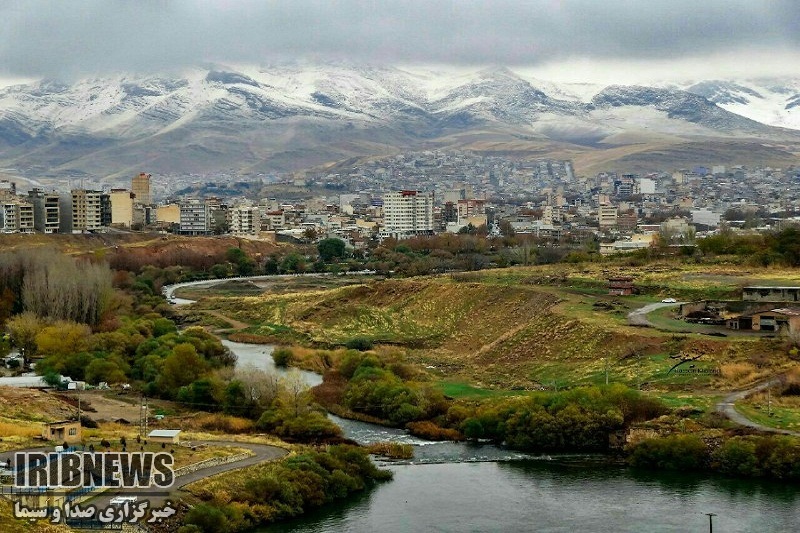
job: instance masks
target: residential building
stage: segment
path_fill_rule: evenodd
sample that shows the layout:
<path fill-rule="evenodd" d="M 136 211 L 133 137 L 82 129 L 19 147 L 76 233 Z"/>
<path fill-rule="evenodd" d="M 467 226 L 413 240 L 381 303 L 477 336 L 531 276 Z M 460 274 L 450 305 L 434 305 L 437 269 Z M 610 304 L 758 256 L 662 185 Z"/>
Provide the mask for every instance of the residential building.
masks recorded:
<path fill-rule="evenodd" d="M 257 235 L 261 230 L 261 221 L 259 208 L 250 206 L 240 206 L 228 209 L 229 225 L 229 232 L 234 235 Z"/>
<path fill-rule="evenodd" d="M 614 205 L 609 205 L 605 204 L 599 206 L 598 213 L 598 220 L 600 229 L 606 229 L 615 228 L 617 225 L 618 208 Z"/>
<path fill-rule="evenodd" d="M 46 192 L 38 188 L 34 188 L 28 192 L 28 199 L 33 206 L 34 216 L 34 227 L 38 232 L 46 234 L 59 233 L 60 207 L 60 199 L 59 194 L 54 191 L 50 192 Z"/>
<path fill-rule="evenodd" d="M 151 175 L 143 172 L 132 178 L 131 190 L 135 196 L 136 202 L 143 205 L 152 205 L 152 200 L 151 187 L 150 185 Z"/>
<path fill-rule="evenodd" d="M 211 211 L 210 207 L 206 202 L 195 199 L 191 199 L 180 204 L 180 210 L 179 233 L 186 235 L 207 235 L 211 233 Z"/>
<path fill-rule="evenodd" d="M 155 216 L 156 220 L 160 225 L 179 224 L 180 222 L 180 206 L 177 204 L 170 204 L 166 205 L 161 205 L 157 207 Z"/>
<path fill-rule="evenodd" d="M 267 230 L 277 230 L 284 229 L 286 222 L 284 211 L 280 210 L 270 210 L 262 213 L 261 218 L 261 228 Z"/>
<path fill-rule="evenodd" d="M 111 225 L 129 228 L 134 224 L 134 210 L 135 196 L 132 191 L 125 189 L 112 189 L 110 194 L 111 210 Z"/>
<path fill-rule="evenodd" d="M 33 204 L 17 200 L 11 200 L 0 203 L 0 228 L 5 233 L 34 233 L 34 228 Z"/>
<path fill-rule="evenodd" d="M 71 230 L 74 232 L 99 231 L 103 226 L 104 217 L 101 202 L 102 191 L 98 191 L 81 189 L 73 189 L 71 192 Z"/>
<path fill-rule="evenodd" d="M 402 238 L 416 235 L 433 233 L 434 228 L 433 205 L 435 195 L 431 192 L 404 190 L 403 191 L 393 192 L 384 195 L 384 235 Z"/>
<path fill-rule="evenodd" d="M 486 214 L 486 201 L 479 199 L 464 199 L 457 202 L 458 218 L 461 219 L 480 216 Z"/>

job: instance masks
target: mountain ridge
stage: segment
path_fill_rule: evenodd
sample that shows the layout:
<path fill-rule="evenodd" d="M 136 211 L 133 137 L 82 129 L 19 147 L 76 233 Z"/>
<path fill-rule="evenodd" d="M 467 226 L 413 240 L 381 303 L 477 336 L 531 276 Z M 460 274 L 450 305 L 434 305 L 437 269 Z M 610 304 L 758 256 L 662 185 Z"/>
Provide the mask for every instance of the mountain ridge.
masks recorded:
<path fill-rule="evenodd" d="M 477 144 L 476 137 L 520 139 L 545 147 L 556 144 L 563 153 L 606 150 L 625 138 L 671 144 L 700 143 L 711 140 L 751 146 L 753 142 L 780 144 L 774 161 L 784 163 L 800 141 L 800 132 L 789 128 L 800 105 L 800 83 L 756 82 L 714 81 L 657 86 L 613 85 L 600 89 L 586 102 L 587 89 L 527 78 L 506 67 L 493 67 L 453 75 L 396 68 L 336 64 L 328 65 L 256 67 L 211 66 L 193 69 L 180 76 L 141 76 L 121 75 L 84 79 L 69 83 L 49 79 L 0 89 L 0 165 L 25 175 L 110 177 L 145 167 L 155 172 L 273 172 L 297 170 L 350 157 L 387 154 L 403 149 Z M 780 128 L 752 118 L 764 114 L 766 93 L 773 108 L 782 93 L 786 99 Z M 750 105 L 759 107 L 748 116 L 741 109 Z M 469 136 L 471 142 L 451 141 Z"/>

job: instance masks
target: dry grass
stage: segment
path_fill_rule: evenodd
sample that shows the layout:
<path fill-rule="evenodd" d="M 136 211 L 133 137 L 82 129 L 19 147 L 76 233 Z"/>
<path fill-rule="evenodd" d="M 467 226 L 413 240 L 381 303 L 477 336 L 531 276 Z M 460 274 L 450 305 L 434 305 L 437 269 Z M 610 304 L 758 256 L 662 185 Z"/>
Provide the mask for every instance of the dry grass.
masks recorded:
<path fill-rule="evenodd" d="M 202 303 L 253 325 L 246 333 L 292 345 L 296 365 L 316 371 L 336 362 L 340 350 L 319 350 L 309 346 L 341 345 L 358 336 L 375 342 L 377 352 L 395 352 L 398 359 L 413 362 L 437 378 L 453 379 L 492 389 L 530 389 L 555 383 L 561 386 L 602 382 L 604 361 L 610 361 L 612 379 L 634 385 L 643 379 L 657 387 L 686 389 L 711 387 L 723 389 L 740 386 L 786 369 L 791 363 L 782 347 L 767 339 L 731 337 L 713 339 L 697 333 L 677 336 L 652 329 L 629 327 L 625 317 L 629 309 L 653 300 L 654 296 L 621 299 L 609 310 L 592 305 L 608 298 L 604 289 L 607 276 L 630 274 L 653 295 L 675 291 L 685 294 L 727 293 L 746 283 L 800 283 L 797 271 L 749 269 L 728 265 L 688 265 L 665 261 L 641 267 L 632 267 L 617 263 L 523 267 L 402 280 L 386 280 L 324 291 L 241 298 L 210 298 Z M 698 365 L 707 368 L 727 367 L 720 377 L 667 374 L 677 354 L 698 359 Z"/>
<path fill-rule="evenodd" d="M 720 366 L 720 369 L 722 377 L 733 382 L 740 381 L 749 381 L 756 374 L 756 370 L 755 366 L 749 363 L 731 363 Z"/>
<path fill-rule="evenodd" d="M 255 426 L 253 421 L 249 419 L 216 413 L 212 413 L 188 417 L 182 419 L 181 425 L 184 430 L 189 430 L 207 432 L 219 432 L 227 434 L 234 434 L 249 433 L 253 431 Z"/>

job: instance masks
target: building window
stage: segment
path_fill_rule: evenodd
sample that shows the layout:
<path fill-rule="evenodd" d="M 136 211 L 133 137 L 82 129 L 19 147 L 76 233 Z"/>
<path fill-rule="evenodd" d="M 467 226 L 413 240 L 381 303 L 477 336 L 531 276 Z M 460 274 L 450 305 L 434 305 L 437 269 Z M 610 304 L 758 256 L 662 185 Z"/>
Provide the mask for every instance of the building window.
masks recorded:
<path fill-rule="evenodd" d="M 75 428 L 70 428 L 69 430 L 69 434 L 70 436 L 74 436 L 77 435 L 77 429 Z"/>

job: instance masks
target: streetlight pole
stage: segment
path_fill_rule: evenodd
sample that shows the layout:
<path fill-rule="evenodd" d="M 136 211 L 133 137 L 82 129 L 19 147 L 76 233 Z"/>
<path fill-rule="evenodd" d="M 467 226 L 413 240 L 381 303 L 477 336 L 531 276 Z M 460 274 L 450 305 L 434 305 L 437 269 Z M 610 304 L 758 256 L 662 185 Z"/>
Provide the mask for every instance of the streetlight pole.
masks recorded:
<path fill-rule="evenodd" d="M 709 518 L 709 533 L 713 533 L 713 517 L 718 515 L 715 514 L 717 513 L 705 513 Z"/>

